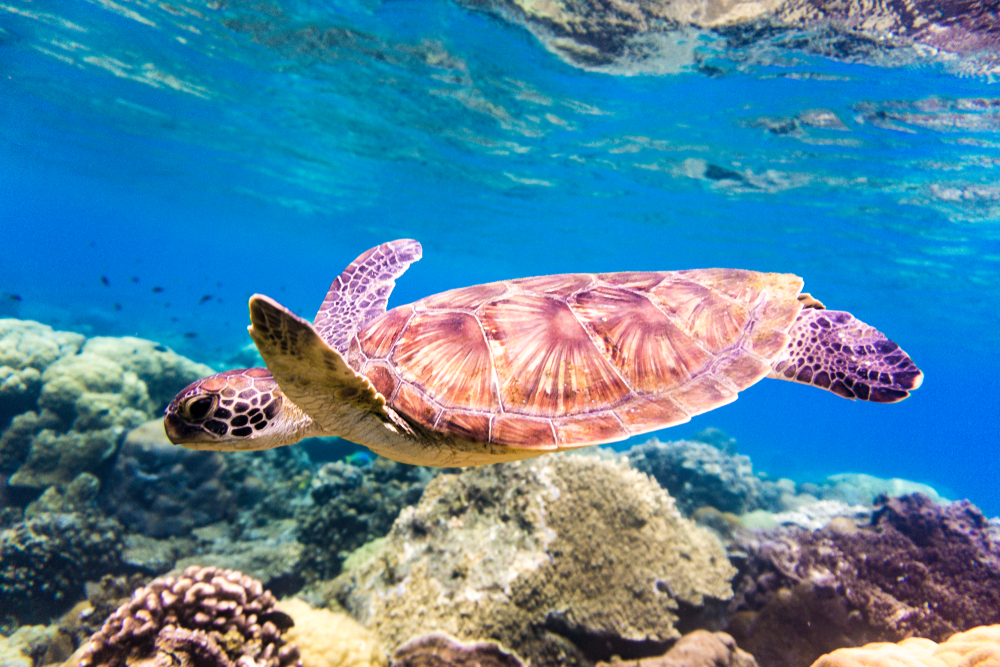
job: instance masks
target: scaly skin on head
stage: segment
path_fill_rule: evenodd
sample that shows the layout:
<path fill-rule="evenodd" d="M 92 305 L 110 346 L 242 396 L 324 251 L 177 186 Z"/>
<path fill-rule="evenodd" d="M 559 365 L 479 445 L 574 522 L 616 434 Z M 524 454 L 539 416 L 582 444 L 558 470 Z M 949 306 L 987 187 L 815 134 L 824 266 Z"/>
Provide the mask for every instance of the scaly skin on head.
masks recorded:
<path fill-rule="evenodd" d="M 174 443 L 192 449 L 227 451 L 248 451 L 269 449 L 295 443 L 306 437 L 323 434 L 322 429 L 297 406 L 285 397 L 269 372 L 264 368 L 230 370 L 198 380 L 179 393 L 165 410 L 165 427 L 168 438 Z"/>

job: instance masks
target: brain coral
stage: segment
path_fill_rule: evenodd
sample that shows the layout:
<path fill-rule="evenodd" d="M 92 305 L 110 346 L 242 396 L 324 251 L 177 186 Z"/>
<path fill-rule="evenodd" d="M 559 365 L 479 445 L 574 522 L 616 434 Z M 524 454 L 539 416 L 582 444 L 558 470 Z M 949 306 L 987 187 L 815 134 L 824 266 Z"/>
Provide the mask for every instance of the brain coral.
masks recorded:
<path fill-rule="evenodd" d="M 0 473 L 11 473 L 10 486 L 41 490 L 52 484 L 66 484 L 80 472 L 95 472 L 113 455 L 124 432 L 158 415 L 174 393 L 188 383 L 212 372 L 210 368 L 186 359 L 156 343 L 135 338 L 93 338 L 88 341 L 78 333 L 58 332 L 36 322 L 0 319 L 0 430 Z"/>
<path fill-rule="evenodd" d="M 737 588 L 737 612 L 730 622 L 728 631 L 763 664 L 778 667 L 805 667 L 825 652 L 873 641 L 892 641 L 917 636 L 939 641 L 956 632 L 980 625 L 1000 623 L 1000 536 L 976 507 L 963 500 L 942 507 L 919 493 L 898 498 L 880 497 L 870 525 L 859 529 L 847 520 L 835 520 L 826 528 L 813 532 L 800 529 L 771 531 L 741 545 L 749 555 Z"/>
<path fill-rule="evenodd" d="M 716 537 L 681 516 L 669 495 L 647 476 L 628 467 L 625 463 L 591 456 L 552 455 L 536 461 L 494 465 L 436 477 L 428 485 L 418 505 L 404 509 L 381 550 L 372 559 L 334 580 L 333 594 L 359 621 L 377 631 L 385 646 L 397 646 L 409 638 L 444 630 L 461 640 L 495 639 L 534 664 L 583 664 L 615 654 L 656 654 L 680 635 L 675 627 L 681 609 L 703 606 L 707 598 L 726 599 L 732 595 L 728 582 L 734 571 Z"/>
<path fill-rule="evenodd" d="M 279 627 L 288 627 L 291 621 L 287 615 L 276 610 L 274 597 L 259 582 L 236 571 L 193 566 L 186 568 L 181 576 L 158 579 L 135 591 L 130 601 L 120 607 L 91 638 L 83 651 L 78 667 L 123 667 L 127 664 L 143 664 L 167 667 L 277 667 L 301 666 L 297 648 L 283 639 Z"/>
<path fill-rule="evenodd" d="M 1000 625 L 978 627 L 952 636 L 940 644 L 921 638 L 910 638 L 897 643 L 875 643 L 855 648 L 838 649 L 816 661 L 812 667 L 1000 667 Z"/>

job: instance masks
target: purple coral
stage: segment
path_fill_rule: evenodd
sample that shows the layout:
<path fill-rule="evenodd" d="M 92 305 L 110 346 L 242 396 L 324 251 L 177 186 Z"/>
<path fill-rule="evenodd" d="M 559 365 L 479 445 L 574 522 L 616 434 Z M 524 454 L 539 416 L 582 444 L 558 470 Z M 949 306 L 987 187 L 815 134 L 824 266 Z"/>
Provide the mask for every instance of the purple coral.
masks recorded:
<path fill-rule="evenodd" d="M 952 634 L 977 626 L 1000 623 L 1000 539 L 980 511 L 965 500 L 942 507 L 920 493 L 897 498 L 879 497 L 870 527 L 858 528 L 840 521 L 818 531 L 781 529 L 740 545 L 748 555 L 740 581 L 736 582 L 735 615 L 730 619 L 728 631 L 763 664 L 772 667 L 806 667 L 822 654 L 838 648 L 878 641 L 894 642 L 916 636 L 942 641 Z"/>
<path fill-rule="evenodd" d="M 178 577 L 170 576 L 158 579 L 135 591 L 130 601 L 121 606 L 91 638 L 78 667 L 120 667 L 137 659 L 166 656 L 165 665 L 202 665 L 215 667 L 301 667 L 298 649 L 281 638 L 279 627 L 290 628 L 291 618 L 274 609 L 275 599 L 258 581 L 237 571 L 217 568 L 190 566 Z"/>

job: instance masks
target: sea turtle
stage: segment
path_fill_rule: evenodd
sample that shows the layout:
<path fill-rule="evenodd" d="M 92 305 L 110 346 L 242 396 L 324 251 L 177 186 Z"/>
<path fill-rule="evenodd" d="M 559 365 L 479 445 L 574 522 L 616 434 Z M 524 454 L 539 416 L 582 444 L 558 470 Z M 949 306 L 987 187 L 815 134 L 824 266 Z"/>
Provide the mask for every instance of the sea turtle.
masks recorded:
<path fill-rule="evenodd" d="M 847 398 L 889 403 L 901 400 L 921 384 L 922 374 L 907 355 L 881 333 L 845 312 L 825 310 L 823 304 L 802 291 L 803 279 L 793 275 L 726 269 L 555 275 L 498 282 L 452 290 L 385 311 L 395 280 L 423 254 L 419 242 L 401 239 L 375 247 L 357 258 L 334 282 L 312 324 L 263 295 L 250 299 L 250 333 L 268 367 L 226 371 L 198 381 L 183 390 L 166 408 L 165 427 L 171 441 L 196 450 L 260 450 L 291 444 L 306 437 L 335 435 L 360 444 L 385 457 L 409 464 L 452 467 L 523 459 L 555 451 L 611 442 L 681 423 L 734 400 L 738 392 L 768 376 L 813 385 Z"/>

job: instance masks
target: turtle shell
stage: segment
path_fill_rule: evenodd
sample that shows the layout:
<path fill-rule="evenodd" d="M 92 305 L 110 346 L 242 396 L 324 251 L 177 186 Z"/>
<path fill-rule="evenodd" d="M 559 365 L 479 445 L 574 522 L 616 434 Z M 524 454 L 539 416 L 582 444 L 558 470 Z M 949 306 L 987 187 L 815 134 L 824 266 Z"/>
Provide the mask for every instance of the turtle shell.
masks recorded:
<path fill-rule="evenodd" d="M 802 307 L 797 298 L 803 284 L 798 276 L 723 269 L 560 275 L 506 281 L 447 291 L 389 311 L 364 327 L 350 343 L 347 359 L 351 366 L 367 377 L 393 408 L 428 428 L 478 441 L 518 448 L 561 449 L 610 442 L 688 421 L 690 417 L 734 401 L 737 393 L 770 373 L 770 361 L 789 343 L 788 331 Z"/>

